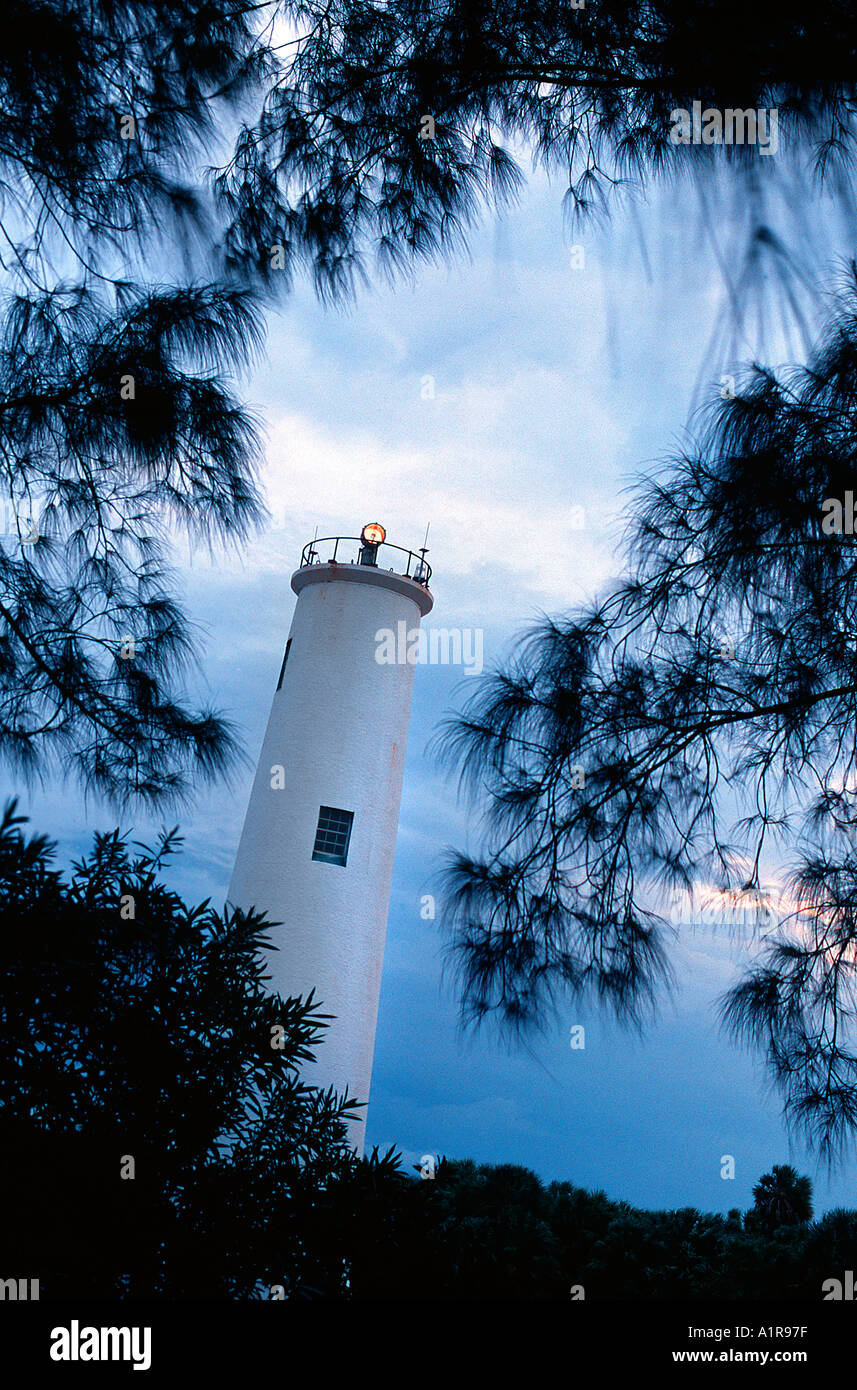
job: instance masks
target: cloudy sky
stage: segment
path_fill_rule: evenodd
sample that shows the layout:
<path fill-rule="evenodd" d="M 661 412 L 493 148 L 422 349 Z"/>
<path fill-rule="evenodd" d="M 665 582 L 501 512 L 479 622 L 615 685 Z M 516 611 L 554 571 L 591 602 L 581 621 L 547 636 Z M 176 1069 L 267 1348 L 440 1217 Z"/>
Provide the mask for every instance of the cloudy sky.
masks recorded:
<path fill-rule="evenodd" d="M 666 190 L 646 206 L 618 211 L 608 227 L 569 234 L 562 225 L 561 190 L 536 177 L 513 212 L 488 220 L 472 241 L 470 261 L 420 271 L 414 285 L 374 286 L 347 311 L 323 309 L 303 285 L 271 322 L 267 356 L 245 388 L 266 424 L 265 476 L 271 525 L 238 556 L 179 552 L 186 603 L 203 632 L 198 690 L 232 715 L 243 731 L 248 760 L 229 785 L 203 791 L 181 817 L 187 848 L 172 878 L 187 896 L 224 898 L 295 599 L 288 584 L 304 543 L 314 535 L 355 534 L 367 520 L 382 520 L 391 542 L 417 549 L 429 524 L 436 626 L 483 628 L 486 663 L 498 659 L 529 621 L 590 597 L 619 571 L 626 489 L 644 471 L 681 445 L 703 380 L 713 390 L 729 361 L 709 352 L 725 302 L 717 255 L 732 255 L 726 236 L 716 252 L 686 185 Z M 678 988 L 642 1039 L 620 1032 L 591 1010 L 568 1009 L 544 1037 L 512 1052 L 490 1031 L 468 1038 L 459 1033 L 453 981 L 442 979 L 442 925 L 419 916 L 446 848 L 466 844 L 466 810 L 426 749 L 439 722 L 468 693 L 469 679 L 450 667 L 418 666 L 376 1047 L 368 1143 L 400 1148 L 411 1163 L 427 1152 L 529 1165 L 545 1178 L 565 1178 L 648 1207 L 697 1205 L 712 1211 L 750 1205 L 752 1183 L 775 1162 L 792 1161 L 815 1178 L 818 1209 L 854 1200 L 849 1168 L 828 1177 L 787 1137 L 757 1061 L 730 1047 L 717 1030 L 714 1004 L 740 967 L 740 946 L 712 928 L 683 931 L 675 948 Z M 91 829 L 113 826 L 117 815 L 57 786 L 20 794 L 37 827 L 57 837 L 64 860 L 81 846 Z M 775 324 L 766 330 L 773 360 L 789 346 Z M 144 837 L 153 827 L 130 811 L 122 824 Z M 585 1024 L 586 1049 L 569 1048 L 570 1028 Z M 721 1179 L 721 1159 L 734 1156 L 735 1180 Z"/>

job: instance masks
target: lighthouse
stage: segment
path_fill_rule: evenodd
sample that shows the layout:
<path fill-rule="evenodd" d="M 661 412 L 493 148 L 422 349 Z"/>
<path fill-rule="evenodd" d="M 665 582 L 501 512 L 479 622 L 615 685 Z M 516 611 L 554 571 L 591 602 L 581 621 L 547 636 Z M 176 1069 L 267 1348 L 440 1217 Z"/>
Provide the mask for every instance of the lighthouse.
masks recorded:
<path fill-rule="evenodd" d="M 272 988 L 284 997 L 314 993 L 329 1021 L 313 1063 L 302 1073 L 305 1083 L 348 1093 L 365 1104 L 349 1127 L 351 1143 L 362 1154 L 396 840 L 414 676 L 413 659 L 383 660 L 391 634 L 418 632 L 420 621 L 433 607 L 425 547 L 418 553 L 387 543 L 383 526 L 370 522 L 358 537 L 334 537 L 307 544 L 290 584 L 297 596 L 227 897 L 232 906 L 263 911 L 277 925 L 268 933 L 276 949 L 269 957 Z"/>

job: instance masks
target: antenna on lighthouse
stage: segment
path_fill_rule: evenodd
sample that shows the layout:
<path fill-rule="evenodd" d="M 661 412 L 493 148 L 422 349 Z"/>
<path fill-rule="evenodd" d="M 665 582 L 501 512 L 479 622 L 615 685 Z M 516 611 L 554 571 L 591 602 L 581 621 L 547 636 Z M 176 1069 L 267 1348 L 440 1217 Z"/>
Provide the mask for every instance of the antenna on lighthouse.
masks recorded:
<path fill-rule="evenodd" d="M 425 556 L 428 552 L 428 540 L 430 521 L 427 524 L 423 547 L 420 548 L 419 552 L 421 560 L 416 572 L 415 577 L 416 581 L 422 583 L 426 582 L 427 568 Z"/>

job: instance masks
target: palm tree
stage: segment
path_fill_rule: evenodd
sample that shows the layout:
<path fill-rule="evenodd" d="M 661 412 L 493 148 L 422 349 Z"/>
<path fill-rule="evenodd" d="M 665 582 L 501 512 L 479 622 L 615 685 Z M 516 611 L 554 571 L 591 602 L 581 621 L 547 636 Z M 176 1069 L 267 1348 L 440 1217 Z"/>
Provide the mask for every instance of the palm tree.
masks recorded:
<path fill-rule="evenodd" d="M 753 1189 L 754 1203 L 752 1214 L 760 1224 L 769 1229 L 782 1225 L 790 1226 L 804 1224 L 811 1220 L 813 1213 L 811 1179 L 799 1175 L 791 1165 L 774 1165 L 770 1173 L 763 1175 Z"/>

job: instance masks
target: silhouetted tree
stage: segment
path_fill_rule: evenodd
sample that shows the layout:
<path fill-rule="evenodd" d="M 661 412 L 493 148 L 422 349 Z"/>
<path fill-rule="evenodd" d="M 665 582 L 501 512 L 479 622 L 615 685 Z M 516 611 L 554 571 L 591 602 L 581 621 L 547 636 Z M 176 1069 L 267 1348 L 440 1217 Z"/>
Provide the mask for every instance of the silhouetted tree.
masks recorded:
<path fill-rule="evenodd" d="M 3 1267 L 40 1280 L 42 1297 L 79 1296 L 268 1297 L 276 1284 L 289 1296 L 317 1292 L 344 1297 L 354 1192 L 386 1180 L 398 1165 L 392 1155 L 359 1165 L 347 1142 L 343 1120 L 354 1113 L 354 1100 L 310 1087 L 298 1079 L 297 1068 L 323 1044 L 324 1016 L 312 999 L 285 999 L 267 990 L 264 957 L 268 924 L 259 913 L 217 912 L 206 902 L 190 907 L 162 883 L 161 872 L 180 843 L 176 831 L 165 833 L 156 847 L 133 846 L 116 832 L 95 836 L 93 850 L 65 877 L 52 865 L 53 847 L 43 835 L 25 839 L 14 804 L 6 807 L 0 827 L 0 1034 L 4 1063 L 0 1080 L 0 1155 L 4 1192 Z"/>
<path fill-rule="evenodd" d="M 845 1270 L 854 1269 L 857 1255 L 857 1211 L 837 1208 L 828 1212 L 820 1219 L 812 1223 L 807 1233 L 804 1256 L 807 1268 L 823 1280 L 833 1277 L 840 1277 Z"/>
<path fill-rule="evenodd" d="M 452 856 L 447 877 L 447 917 L 462 978 L 463 1008 L 475 1020 L 493 1013 L 515 1028 L 540 1022 L 557 998 L 591 993 L 623 1018 L 639 1021 L 669 976 L 667 941 L 656 894 L 708 879 L 724 890 L 757 890 L 764 853 L 794 854 L 790 904 L 776 934 L 768 932 L 761 961 L 723 1003 L 727 1024 L 764 1050 L 792 1120 L 804 1124 L 812 1141 L 828 1151 L 852 1135 L 857 1112 L 857 1061 L 854 1030 L 857 945 L 857 754 L 857 553 L 847 518 L 836 533 L 834 498 L 846 509 L 853 489 L 857 383 L 857 299 L 853 279 L 825 340 L 807 367 L 779 375 L 754 367 L 735 397 L 717 402 L 697 446 L 640 486 L 626 578 L 593 607 L 538 626 L 509 663 L 483 678 L 467 708 L 446 729 L 446 749 L 486 817 L 485 852 Z"/>
<path fill-rule="evenodd" d="M 388 272 L 460 247 L 482 205 L 515 195 L 522 148 L 566 182 L 569 208 L 583 216 L 609 210 L 611 192 L 687 166 L 702 196 L 722 208 L 717 171 L 735 174 L 750 238 L 737 260 L 728 299 L 738 317 L 767 270 L 799 317 L 798 293 L 809 283 L 802 258 L 779 239 L 767 206 L 777 189 L 799 205 L 789 181 L 803 156 L 848 214 L 854 139 L 853 25 L 842 5 L 707 3 L 506 5 L 496 0 L 316 0 L 250 5 L 237 0 L 96 3 L 14 0 L 7 8 L 0 72 L 0 272 L 0 494 L 7 516 L 0 553 L 0 754 L 24 775 L 60 768 L 116 802 L 181 796 L 196 779 L 221 772 L 235 747 L 229 723 L 210 710 L 189 708 L 180 682 L 194 645 L 167 566 L 170 528 L 239 542 L 263 515 L 252 471 L 258 443 L 251 415 L 236 397 L 231 376 L 259 346 L 261 291 L 285 290 L 296 267 L 308 266 L 321 296 L 347 294 L 374 255 Z M 777 108 L 785 158 L 762 158 L 755 146 L 674 145 L 671 112 L 697 100 L 721 109 Z M 809 84 L 804 77 L 811 52 L 823 52 L 825 79 Z"/>
<path fill-rule="evenodd" d="M 260 345 L 260 316 L 250 291 L 227 284 L 212 261 L 211 201 L 200 179 L 201 160 L 211 152 L 219 121 L 231 119 L 266 67 L 255 8 L 233 0 L 200 6 L 189 0 L 82 4 L 51 0 L 13 0 L 5 12 L 0 77 L 0 273 L 0 509 L 0 755 L 23 775 L 60 770 L 119 802 L 135 795 L 153 802 L 184 792 L 193 780 L 221 772 L 235 748 L 229 721 L 187 704 L 180 680 L 194 647 L 168 565 L 170 531 L 177 527 L 210 539 L 242 539 L 264 514 L 252 473 L 259 444 L 252 416 L 235 396 L 232 378 Z"/>
<path fill-rule="evenodd" d="M 803 1225 L 811 1221 L 813 1213 L 812 1198 L 812 1184 L 808 1177 L 799 1175 L 791 1165 L 774 1165 L 770 1173 L 764 1174 L 753 1188 L 754 1206 L 747 1218 L 749 1223 L 753 1218 L 763 1229 L 771 1230 L 779 1226 Z"/>
<path fill-rule="evenodd" d="M 461 247 L 478 212 L 490 201 L 506 202 L 523 183 L 522 163 L 529 156 L 561 182 L 571 218 L 608 214 L 616 197 L 683 169 L 696 178 L 703 218 L 724 242 L 731 310 L 743 323 L 767 276 L 794 310 L 805 286 L 813 235 L 799 207 L 808 174 L 818 176 L 850 217 L 849 171 L 854 161 L 855 34 L 847 10 L 830 0 L 809 9 L 797 0 L 746 5 L 740 0 L 706 0 L 697 4 L 531 0 L 300 0 L 281 8 L 294 25 L 294 41 L 257 119 L 247 122 L 216 184 L 231 218 L 225 245 L 231 262 L 282 283 L 284 272 L 308 263 L 321 293 L 337 296 L 365 277 L 374 259 L 389 273 Z M 754 145 L 673 144 L 671 112 L 693 108 L 777 110 L 779 123 L 778 155 L 762 158 Z M 797 212 L 789 245 L 777 231 L 778 208 Z M 736 195 L 725 218 L 729 189 Z"/>

